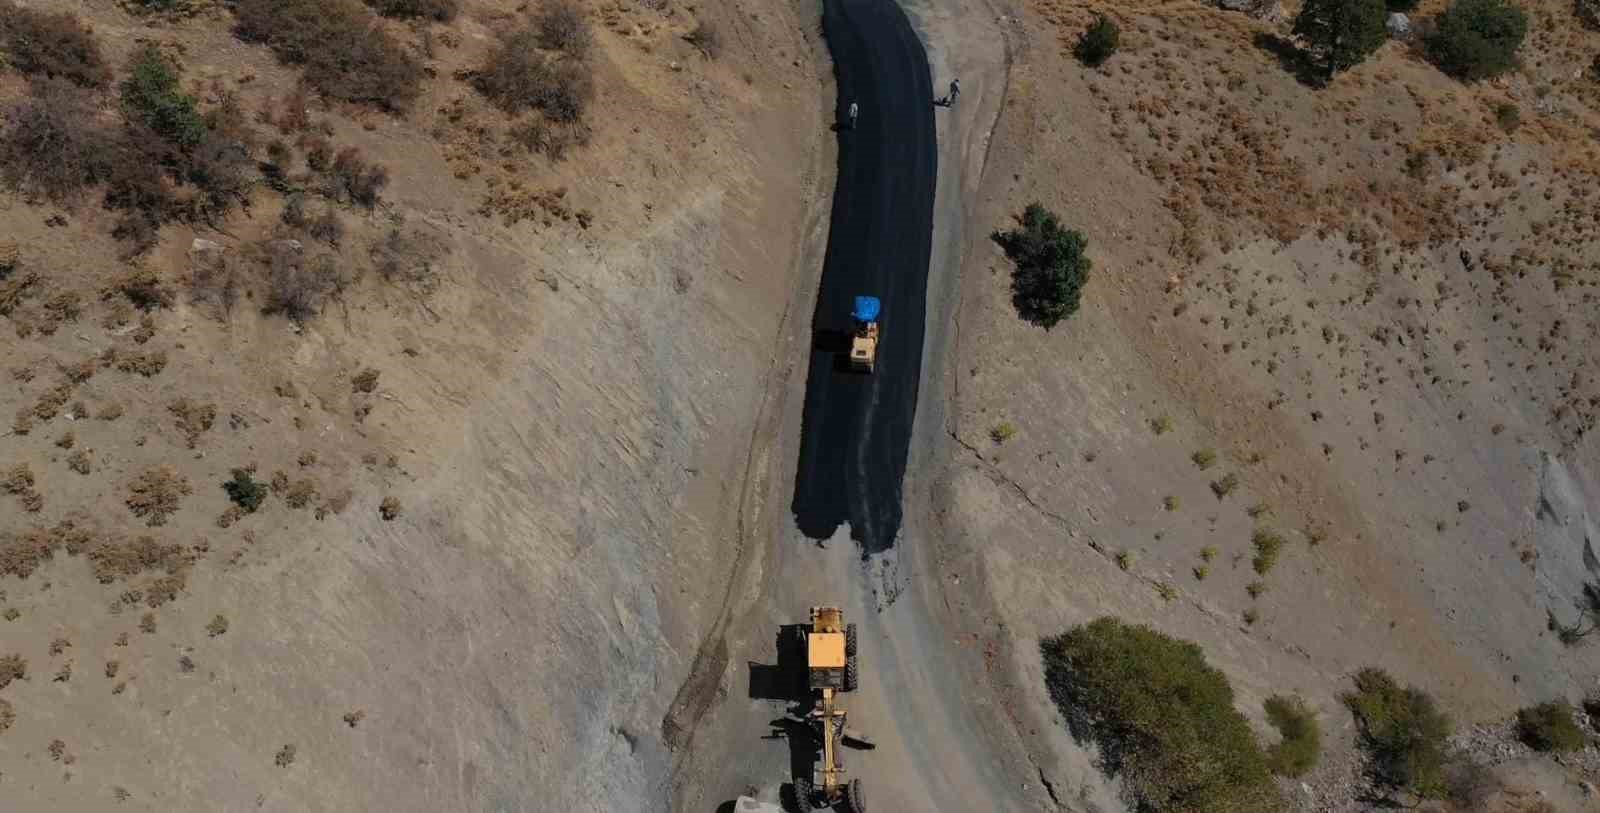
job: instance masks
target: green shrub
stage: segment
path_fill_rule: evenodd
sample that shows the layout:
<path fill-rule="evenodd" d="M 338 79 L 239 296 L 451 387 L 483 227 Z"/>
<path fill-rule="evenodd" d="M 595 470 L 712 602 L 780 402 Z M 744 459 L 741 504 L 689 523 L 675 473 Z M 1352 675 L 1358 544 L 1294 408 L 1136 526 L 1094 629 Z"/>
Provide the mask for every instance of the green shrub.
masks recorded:
<path fill-rule="evenodd" d="M 1540 704 L 1519 710 L 1517 714 L 1517 730 L 1519 738 L 1530 747 L 1540 752 L 1562 752 L 1580 749 L 1586 744 L 1587 738 L 1574 720 L 1572 707 L 1564 701 L 1557 700 Z"/>
<path fill-rule="evenodd" d="M 80 86 L 95 88 L 105 86 L 111 80 L 111 72 L 91 31 L 70 12 L 45 12 L 22 7 L 11 0 L 0 0 L 0 64 L 8 63 L 20 73 L 32 77 L 55 77 L 65 79 Z"/>
<path fill-rule="evenodd" d="M 1263 528 L 1254 531 L 1252 535 L 1252 543 L 1255 549 L 1256 553 L 1252 560 L 1253 569 L 1259 574 L 1264 576 L 1272 570 L 1276 563 L 1284 543 L 1283 537 L 1274 531 Z"/>
<path fill-rule="evenodd" d="M 366 0 L 367 5 L 382 16 L 403 19 L 428 19 L 440 22 L 450 22 L 459 11 L 458 0 Z"/>
<path fill-rule="evenodd" d="M 1358 65 L 1387 41 L 1386 21 L 1387 13 L 1383 0 L 1307 0 L 1294 21 L 1292 33 L 1306 42 L 1313 57 L 1321 63 L 1329 76 Z"/>
<path fill-rule="evenodd" d="M 1015 264 L 1012 283 L 1013 304 L 1022 318 L 1048 329 L 1074 314 L 1079 308 L 1082 290 L 1088 280 L 1092 264 L 1086 255 L 1087 241 L 1081 233 L 1061 227 L 1058 217 L 1037 202 L 1026 207 L 1021 220 L 1021 228 L 1006 232 L 994 232 L 992 238 Z"/>
<path fill-rule="evenodd" d="M 1208 448 L 1196 451 L 1191 456 L 1191 461 L 1201 470 L 1209 469 L 1213 465 L 1217 458 L 1217 453 L 1213 450 Z"/>
<path fill-rule="evenodd" d="M 1265 701 L 1264 709 L 1270 724 L 1280 733 L 1280 741 L 1267 749 L 1268 765 L 1274 774 L 1292 778 L 1303 776 L 1315 766 L 1320 754 L 1320 728 L 1315 716 L 1297 696 L 1274 695 Z"/>
<path fill-rule="evenodd" d="M 1107 768 L 1117 775 L 1143 811 L 1151 813 L 1250 813 L 1280 809 L 1281 801 L 1263 753 L 1244 717 L 1233 707 L 1233 692 L 1225 676 L 1207 663 L 1198 645 L 1165 636 L 1149 627 L 1125 624 L 1113 618 L 1102 618 L 1041 642 L 1047 689 L 1077 737 L 1097 742 Z"/>
<path fill-rule="evenodd" d="M 1432 696 L 1414 687 L 1402 687 L 1383 670 L 1371 667 L 1360 670 L 1353 678 L 1355 691 L 1345 694 L 1342 699 L 1354 716 L 1359 730 L 1359 743 L 1369 759 L 1368 769 L 1374 782 L 1384 789 L 1409 792 L 1423 798 L 1441 798 L 1446 792 L 1447 740 L 1451 732 L 1451 720 L 1437 708 Z"/>
<path fill-rule="evenodd" d="M 1528 25 L 1526 14 L 1518 7 L 1504 0 L 1457 0 L 1437 18 L 1434 31 L 1424 39 L 1429 56 L 1441 70 L 1459 79 L 1474 80 L 1492 77 L 1508 71 L 1518 63 L 1516 53 L 1527 33 Z"/>
<path fill-rule="evenodd" d="M 194 98 L 182 92 L 177 68 L 153 46 L 146 46 L 135 55 L 129 67 L 129 76 L 121 83 L 120 91 L 122 110 L 128 121 L 142 125 L 180 149 L 196 147 L 206 136 L 207 127 Z"/>
<path fill-rule="evenodd" d="M 374 105 L 390 111 L 404 110 L 419 95 L 423 72 L 421 64 L 379 26 L 375 17 L 357 0 L 238 0 L 235 7 L 236 19 L 235 34 L 243 40 L 267 45 L 281 62 L 302 67 L 306 80 L 325 95 L 343 101 Z"/>
<path fill-rule="evenodd" d="M 1505 131 L 1509 133 L 1515 131 L 1520 124 L 1520 110 L 1517 105 L 1509 102 L 1501 102 L 1494 105 L 1494 112 L 1497 124 Z"/>
<path fill-rule="evenodd" d="M 1120 37 L 1120 28 L 1112 21 L 1102 14 L 1096 16 L 1095 20 L 1081 35 L 1074 49 L 1075 56 L 1087 67 L 1098 67 L 1105 63 L 1118 49 Z"/>
<path fill-rule="evenodd" d="M 231 480 L 224 482 L 222 486 L 231 501 L 247 512 L 255 512 L 268 495 L 268 485 L 255 481 L 250 471 L 246 469 L 233 469 Z"/>
<path fill-rule="evenodd" d="M 993 442 L 998 445 L 1004 443 L 1016 435 L 1017 431 L 1016 427 L 1009 421 L 1002 421 L 990 429 L 990 437 Z"/>

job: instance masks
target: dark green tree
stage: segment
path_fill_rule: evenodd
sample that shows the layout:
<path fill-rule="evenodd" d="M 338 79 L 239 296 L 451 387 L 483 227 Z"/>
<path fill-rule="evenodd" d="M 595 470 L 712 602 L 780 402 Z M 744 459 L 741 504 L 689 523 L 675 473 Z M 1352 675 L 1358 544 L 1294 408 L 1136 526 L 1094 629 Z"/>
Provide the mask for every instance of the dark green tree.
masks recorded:
<path fill-rule="evenodd" d="M 1326 70 L 1329 77 L 1361 63 L 1381 46 L 1387 39 L 1386 21 L 1387 13 L 1384 0 L 1308 0 L 1294 21 L 1293 34 L 1306 42 L 1313 56 Z"/>
<path fill-rule="evenodd" d="M 1457 78 L 1470 81 L 1496 76 L 1516 66 L 1517 52 L 1528 30 L 1527 17 L 1521 8 L 1504 0 L 1457 0 L 1436 19 L 1435 30 L 1424 39 L 1429 56 L 1440 69 Z"/>
<path fill-rule="evenodd" d="M 1113 55 L 1119 46 L 1120 28 L 1105 15 L 1099 14 L 1095 20 L 1081 35 L 1075 47 L 1075 56 L 1085 65 L 1091 67 L 1099 67 Z"/>
<path fill-rule="evenodd" d="M 1049 329 L 1078 310 L 1083 288 L 1089 277 L 1092 264 L 1086 253 L 1087 241 L 1081 233 L 1063 228 L 1057 216 L 1035 202 L 1024 211 L 1019 228 L 1005 232 L 995 232 L 992 236 L 1015 264 L 1012 283 L 1013 303 L 1022 318 Z"/>
<path fill-rule="evenodd" d="M 240 468 L 232 471 L 232 480 L 224 482 L 222 486 L 231 501 L 247 512 L 254 513 L 267 496 L 268 488 L 265 484 L 255 481 L 249 470 Z"/>

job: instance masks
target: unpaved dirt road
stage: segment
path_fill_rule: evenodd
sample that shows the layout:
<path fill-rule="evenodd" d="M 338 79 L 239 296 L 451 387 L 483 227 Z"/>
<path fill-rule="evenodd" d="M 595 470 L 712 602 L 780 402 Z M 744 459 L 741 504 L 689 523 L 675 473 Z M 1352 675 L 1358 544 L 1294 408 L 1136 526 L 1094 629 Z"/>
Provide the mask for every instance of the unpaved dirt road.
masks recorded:
<path fill-rule="evenodd" d="M 840 604 L 859 626 L 863 684 L 843 701 L 853 725 L 872 735 L 876 750 L 845 752 L 846 769 L 864 781 L 869 809 L 876 811 L 1056 810 L 988 682 L 986 655 L 961 613 L 950 608 L 934 563 L 934 484 L 948 453 L 944 406 L 951 387 L 946 346 L 953 321 L 957 273 L 968 248 L 985 230 L 968 222 L 966 194 L 978 184 L 990 129 L 1004 97 L 1007 57 L 996 14 L 985 5 L 967 0 L 907 3 L 904 9 L 858 0 L 827 0 L 830 34 L 843 25 L 851 34 L 834 59 L 862 58 L 871 64 L 839 65 L 840 108 L 848 107 L 847 92 L 906 113 L 869 125 L 873 108 L 863 105 L 861 130 L 841 134 L 840 184 L 861 184 L 834 199 L 865 195 L 868 216 L 897 224 L 928 220 L 926 201 L 898 205 L 895 193 L 915 185 L 895 174 L 938 169 L 930 234 L 890 242 L 837 224 L 828 239 L 829 263 L 848 258 L 833 241 L 842 237 L 864 262 L 881 262 L 900 253 L 928 258 L 925 294 L 920 279 L 886 279 L 870 268 L 853 280 L 842 265 L 823 284 L 816 326 L 826 330 L 834 315 L 862 280 L 890 289 L 885 329 L 919 337 L 920 347 L 899 348 L 882 358 L 875 385 L 914 399 L 891 407 L 870 399 L 872 387 L 847 394 L 844 411 L 860 421 L 877 409 L 905 408 L 896 429 L 905 461 L 862 458 L 877 424 L 856 422 L 834 452 L 832 469 L 815 470 L 816 451 L 801 456 L 802 403 L 809 415 L 817 402 L 802 373 L 809 359 L 817 382 L 813 338 L 805 326 L 794 327 L 786 386 L 778 406 L 759 504 L 746 517 L 750 540 L 721 624 L 708 640 L 664 727 L 677 749 L 671 808 L 680 811 L 727 811 L 741 793 L 777 802 L 796 771 L 810 770 L 811 755 L 770 724 L 803 699 L 789 658 L 780 659 L 777 642 L 782 626 L 804 622 L 811 604 Z M 797 471 L 809 490 L 848 489 L 852 455 L 856 476 L 891 476 L 839 499 L 892 499 L 892 505 L 861 501 L 836 520 L 854 522 L 857 507 L 886 522 L 869 529 L 889 535 L 876 543 L 848 524 L 837 526 L 824 546 L 816 543 L 800 487 L 791 492 Z M 925 163 L 901 128 L 924 125 L 931 110 L 938 154 Z M 963 95 L 951 108 L 933 108 L 933 88 L 942 93 L 954 71 L 959 73 Z M 892 258 L 882 272 L 922 274 L 922 267 Z M 919 318 L 896 309 L 921 297 Z M 891 359 L 908 359 L 915 369 L 890 370 Z M 822 359 L 824 386 L 839 386 Z M 864 136 L 883 139 L 883 144 L 848 144 Z M 783 510 L 793 492 L 797 517 Z M 870 91 L 854 83 L 878 82 Z"/>

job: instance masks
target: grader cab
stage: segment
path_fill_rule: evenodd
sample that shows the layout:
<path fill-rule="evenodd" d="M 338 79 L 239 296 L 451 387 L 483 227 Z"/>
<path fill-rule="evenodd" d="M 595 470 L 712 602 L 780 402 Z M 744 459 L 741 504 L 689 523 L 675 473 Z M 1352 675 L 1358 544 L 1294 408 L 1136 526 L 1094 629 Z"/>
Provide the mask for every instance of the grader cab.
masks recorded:
<path fill-rule="evenodd" d="M 843 611 L 834 607 L 812 607 L 810 627 L 802 629 L 808 669 L 808 686 L 812 693 L 813 707 L 804 720 L 821 750 L 821 761 L 810 777 L 796 777 L 794 781 L 795 794 L 801 808 L 843 805 L 847 813 L 867 813 L 860 779 L 845 780 L 840 750 L 846 740 L 871 747 L 864 737 L 846 730 L 847 713 L 835 704 L 837 693 L 856 690 L 859 674 L 855 624 L 845 624 Z"/>
<path fill-rule="evenodd" d="M 859 372 L 874 373 L 879 340 L 879 329 L 878 320 L 881 309 L 881 303 L 876 297 L 866 296 L 856 296 L 852 316 L 854 327 L 851 338 L 850 359 L 851 369 Z"/>

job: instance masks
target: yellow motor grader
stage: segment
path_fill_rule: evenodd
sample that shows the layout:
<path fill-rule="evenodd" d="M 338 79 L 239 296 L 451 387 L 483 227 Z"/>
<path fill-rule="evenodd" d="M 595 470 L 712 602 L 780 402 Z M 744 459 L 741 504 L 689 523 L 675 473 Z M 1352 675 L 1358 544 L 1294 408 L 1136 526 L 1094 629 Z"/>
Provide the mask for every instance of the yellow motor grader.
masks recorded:
<path fill-rule="evenodd" d="M 859 675 L 855 624 L 845 624 L 842 610 L 834 607 L 812 607 L 810 628 L 800 628 L 807 660 L 808 685 L 813 697 L 813 707 L 805 718 L 795 720 L 807 724 L 821 751 L 821 761 L 810 777 L 795 777 L 794 784 L 796 798 L 802 809 L 842 805 L 847 813 L 867 813 L 860 779 L 845 780 L 839 751 L 847 739 L 860 747 L 873 747 L 865 737 L 846 728 L 847 712 L 835 704 L 838 693 L 856 690 Z"/>

